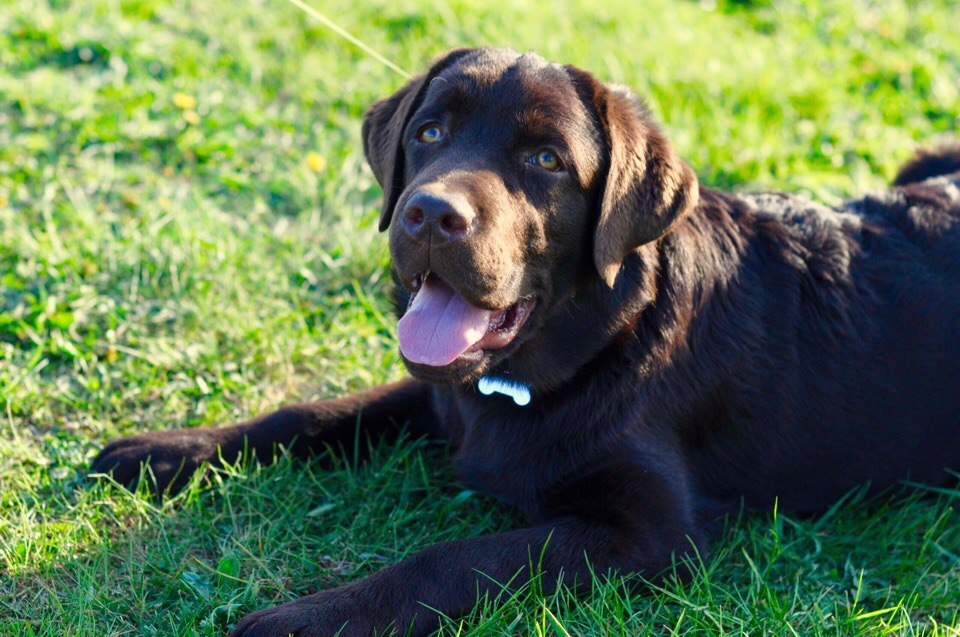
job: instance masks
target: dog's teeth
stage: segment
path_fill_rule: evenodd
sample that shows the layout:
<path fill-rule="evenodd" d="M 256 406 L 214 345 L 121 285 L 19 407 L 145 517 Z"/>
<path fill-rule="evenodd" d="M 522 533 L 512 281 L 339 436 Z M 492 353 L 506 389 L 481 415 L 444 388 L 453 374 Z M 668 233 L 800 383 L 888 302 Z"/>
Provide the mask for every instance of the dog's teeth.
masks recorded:
<path fill-rule="evenodd" d="M 510 312 L 510 308 L 505 309 L 492 317 L 487 331 L 496 331 L 501 329 L 507 321 L 507 318 Z"/>

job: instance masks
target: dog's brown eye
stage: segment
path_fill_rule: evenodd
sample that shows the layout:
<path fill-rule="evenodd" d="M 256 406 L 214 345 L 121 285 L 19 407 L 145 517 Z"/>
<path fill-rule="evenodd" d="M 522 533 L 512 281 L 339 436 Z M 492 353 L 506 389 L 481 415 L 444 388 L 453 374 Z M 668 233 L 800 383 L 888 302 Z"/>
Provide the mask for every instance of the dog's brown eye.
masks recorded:
<path fill-rule="evenodd" d="M 421 142 L 430 144 L 439 141 L 442 136 L 442 132 L 439 126 L 435 125 L 428 125 L 420 131 L 418 138 Z"/>
<path fill-rule="evenodd" d="M 536 163 L 540 167 L 550 171 L 557 171 L 561 167 L 559 159 L 556 154 L 550 151 L 542 151 L 533 157 L 533 163 Z"/>

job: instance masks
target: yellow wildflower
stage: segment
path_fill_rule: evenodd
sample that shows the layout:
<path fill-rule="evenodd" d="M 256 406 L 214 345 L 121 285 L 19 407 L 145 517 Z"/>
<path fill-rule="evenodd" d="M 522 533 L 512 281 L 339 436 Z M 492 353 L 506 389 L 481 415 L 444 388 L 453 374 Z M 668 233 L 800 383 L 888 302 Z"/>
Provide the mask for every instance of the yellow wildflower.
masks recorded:
<path fill-rule="evenodd" d="M 326 164 L 325 158 L 317 152 L 312 151 L 307 153 L 305 159 L 307 167 L 314 172 L 319 172 L 325 168 Z"/>
<path fill-rule="evenodd" d="M 197 104 L 197 100 L 193 96 L 183 93 L 174 93 L 173 100 L 174 106 L 182 110 L 192 110 L 196 108 Z"/>

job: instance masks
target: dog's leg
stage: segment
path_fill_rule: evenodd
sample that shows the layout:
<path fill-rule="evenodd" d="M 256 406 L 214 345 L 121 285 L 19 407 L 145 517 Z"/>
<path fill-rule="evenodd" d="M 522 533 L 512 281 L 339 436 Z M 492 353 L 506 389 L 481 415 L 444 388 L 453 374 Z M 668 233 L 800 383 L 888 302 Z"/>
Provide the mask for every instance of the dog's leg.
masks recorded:
<path fill-rule="evenodd" d="M 245 616 L 236 627 L 232 637 L 262 637 L 295 634 L 303 637 L 338 636 L 366 636 L 397 630 L 398 634 L 425 635 L 438 628 L 438 612 L 454 619 L 471 611 L 480 596 L 489 595 L 492 601 L 506 587 L 513 590 L 530 580 L 531 570 L 541 574 L 540 585 L 547 593 L 560 581 L 578 588 L 589 587 L 593 573 L 602 576 L 613 570 L 640 574 L 654 580 L 671 566 L 672 557 L 702 549 L 701 533 L 688 506 L 689 498 L 679 491 L 684 480 L 661 466 L 621 466 L 593 473 L 555 495 L 551 520 L 526 529 L 439 544 L 361 580 Z"/>
<path fill-rule="evenodd" d="M 436 434 L 435 420 L 428 386 L 420 381 L 410 379 L 374 388 L 351 396 L 314 403 L 289 406 L 271 414 L 238 424 L 215 428 L 189 428 L 151 432 L 115 440 L 103 449 L 91 464 L 94 473 L 111 473 L 118 482 L 128 485 L 136 484 L 142 465 L 149 465 L 157 493 L 181 489 L 196 469 L 205 462 L 218 466 L 222 460 L 233 462 L 245 451 L 266 463 L 272 462 L 280 445 L 296 456 L 302 457 L 329 447 L 351 449 L 356 435 L 361 435 L 361 441 L 380 438 L 396 432 L 407 423 L 413 435 Z"/>

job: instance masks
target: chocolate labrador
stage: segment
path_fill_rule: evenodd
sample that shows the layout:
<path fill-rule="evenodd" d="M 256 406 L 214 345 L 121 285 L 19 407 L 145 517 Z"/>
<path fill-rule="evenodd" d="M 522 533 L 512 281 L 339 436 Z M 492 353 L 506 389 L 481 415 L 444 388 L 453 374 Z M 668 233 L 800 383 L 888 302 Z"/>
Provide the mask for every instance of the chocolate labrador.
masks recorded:
<path fill-rule="evenodd" d="M 148 464 L 158 490 L 178 489 L 197 467 L 249 451 L 268 463 L 281 445 L 297 457 L 340 445 L 351 448 L 358 424 L 369 438 L 389 437 L 402 429 L 449 442 L 455 471 L 465 484 L 513 504 L 530 522 L 524 529 L 436 545 L 364 579 L 244 617 L 234 635 L 365 635 L 395 630 L 419 635 L 437 629 L 439 612 L 453 618 L 470 611 L 479 596 L 528 581 L 530 555 L 542 555 L 543 587 L 588 585 L 593 573 L 634 573 L 653 581 L 683 555 L 705 548 L 705 519 L 744 505 L 808 513 L 819 512 L 864 483 L 875 492 L 907 479 L 935 485 L 950 480 L 960 458 L 960 146 L 921 153 L 903 169 L 892 188 L 830 208 L 790 194 L 727 194 L 701 186 L 638 99 L 623 88 L 606 85 L 582 70 L 506 49 L 454 50 L 364 116 L 363 148 L 384 193 L 380 230 L 389 230 L 401 357 L 413 377 L 343 398 L 295 406 L 238 425 L 148 433 L 112 442 L 94 461 L 93 469 L 132 484 Z"/>

